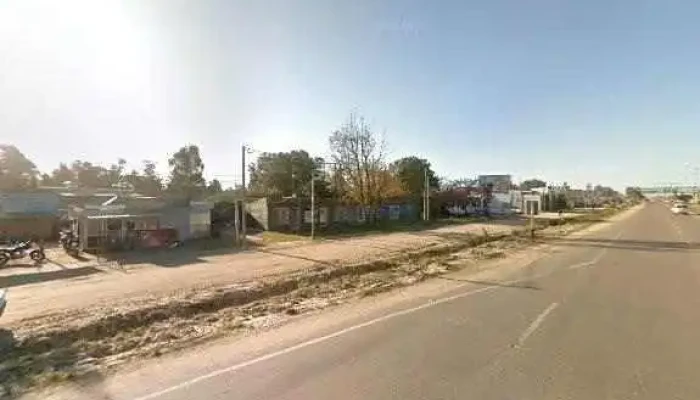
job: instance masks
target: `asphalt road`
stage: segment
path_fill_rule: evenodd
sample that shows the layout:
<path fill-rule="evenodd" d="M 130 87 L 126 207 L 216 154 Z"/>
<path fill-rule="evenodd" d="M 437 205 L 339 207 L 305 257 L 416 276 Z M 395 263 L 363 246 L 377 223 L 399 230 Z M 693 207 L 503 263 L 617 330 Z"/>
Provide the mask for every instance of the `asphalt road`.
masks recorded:
<path fill-rule="evenodd" d="M 700 217 L 673 216 L 664 205 L 651 203 L 621 222 L 611 223 L 590 236 L 561 240 L 558 250 L 498 282 L 466 282 L 441 295 L 409 298 L 386 309 L 374 304 L 365 315 L 349 318 L 332 326 L 315 322 L 316 327 L 292 337 L 255 349 L 250 338 L 248 352 L 240 350 L 241 343 L 220 345 L 179 361 L 165 361 L 157 371 L 135 373 L 104 385 L 114 399 L 165 400 L 206 399 L 335 399 L 471 399 L 516 400 L 539 399 L 700 399 Z"/>

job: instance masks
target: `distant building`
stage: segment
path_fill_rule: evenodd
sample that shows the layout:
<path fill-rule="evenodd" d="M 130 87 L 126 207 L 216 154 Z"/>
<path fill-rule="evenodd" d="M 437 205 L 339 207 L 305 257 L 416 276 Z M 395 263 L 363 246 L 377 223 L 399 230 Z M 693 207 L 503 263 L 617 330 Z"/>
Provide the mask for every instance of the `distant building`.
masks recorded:
<path fill-rule="evenodd" d="M 523 191 L 520 198 L 521 200 L 521 209 L 523 214 L 528 215 L 535 215 L 539 214 L 542 210 L 542 193 L 537 191 L 531 190 L 533 191 Z"/>
<path fill-rule="evenodd" d="M 477 179 L 479 186 L 483 187 L 492 186 L 493 193 L 509 193 L 512 187 L 512 179 L 511 175 L 479 175 Z"/>

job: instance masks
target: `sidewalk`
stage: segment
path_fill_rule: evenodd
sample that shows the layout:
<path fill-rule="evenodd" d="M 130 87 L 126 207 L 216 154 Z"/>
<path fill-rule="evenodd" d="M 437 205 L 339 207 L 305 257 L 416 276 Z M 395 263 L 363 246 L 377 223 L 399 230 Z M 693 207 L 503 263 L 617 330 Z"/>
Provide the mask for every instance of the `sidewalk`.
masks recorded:
<path fill-rule="evenodd" d="M 176 249 L 162 262 L 130 264 L 121 269 L 107 266 L 64 266 L 48 271 L 32 269 L 27 275 L 22 271 L 21 277 L 27 276 L 26 283 L 18 282 L 17 271 L 0 270 L 0 286 L 9 286 L 9 306 L 3 318 L 3 323 L 34 317 L 62 310 L 79 309 L 86 306 L 126 301 L 133 297 L 166 295 L 177 291 L 208 287 L 212 285 L 225 285 L 309 268 L 320 265 L 359 262 L 399 254 L 407 250 L 417 250 L 449 241 L 450 234 L 482 234 L 485 230 L 491 234 L 510 232 L 522 224 L 523 220 L 503 220 L 490 223 L 477 223 L 450 226 L 426 231 L 393 233 L 319 242 L 267 247 L 243 252 L 231 252 L 224 254 L 211 253 L 207 255 L 195 254 L 187 249 Z"/>

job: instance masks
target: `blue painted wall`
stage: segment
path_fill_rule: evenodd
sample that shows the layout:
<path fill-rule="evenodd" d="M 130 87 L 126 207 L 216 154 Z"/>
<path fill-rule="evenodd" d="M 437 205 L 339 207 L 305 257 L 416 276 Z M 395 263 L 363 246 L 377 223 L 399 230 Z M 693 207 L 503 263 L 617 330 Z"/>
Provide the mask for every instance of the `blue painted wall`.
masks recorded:
<path fill-rule="evenodd" d="M 11 215 L 31 215 L 35 216 L 42 215 L 57 215 L 60 204 L 60 198 L 57 194 L 48 192 L 12 192 L 8 193 L 0 193 L 0 214 Z"/>

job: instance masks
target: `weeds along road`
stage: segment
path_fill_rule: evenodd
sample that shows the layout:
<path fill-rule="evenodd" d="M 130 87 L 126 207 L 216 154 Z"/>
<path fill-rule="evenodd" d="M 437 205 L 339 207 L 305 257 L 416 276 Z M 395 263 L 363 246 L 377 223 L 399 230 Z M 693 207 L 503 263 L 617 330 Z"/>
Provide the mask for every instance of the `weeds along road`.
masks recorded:
<path fill-rule="evenodd" d="M 666 206 L 652 203 L 619 222 L 605 224 L 590 235 L 561 239 L 555 252 L 518 268 L 505 267 L 497 274 L 492 272 L 487 276 L 450 276 L 450 285 L 440 286 L 434 281 L 310 317 L 271 332 L 233 342 L 218 342 L 193 353 L 170 357 L 106 379 L 91 389 L 79 389 L 79 394 L 94 395 L 94 389 L 115 399 L 161 400 L 208 399 L 297 399 L 320 398 L 351 399 L 505 399 L 589 399 L 596 398 L 659 399 L 700 399 L 700 381 L 696 380 L 700 356 L 697 340 L 700 329 L 700 218 L 672 216 Z"/>

